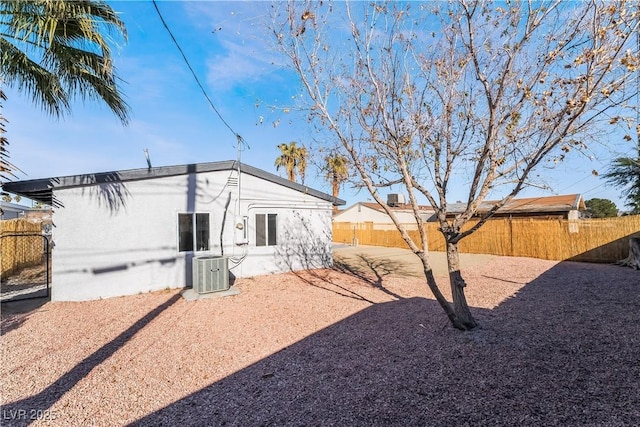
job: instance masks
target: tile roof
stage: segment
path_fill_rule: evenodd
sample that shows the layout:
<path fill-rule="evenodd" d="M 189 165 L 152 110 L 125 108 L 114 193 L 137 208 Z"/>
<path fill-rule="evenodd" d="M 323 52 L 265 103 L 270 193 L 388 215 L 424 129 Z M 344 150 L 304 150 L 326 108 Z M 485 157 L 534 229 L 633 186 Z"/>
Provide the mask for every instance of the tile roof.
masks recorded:
<path fill-rule="evenodd" d="M 582 210 L 586 209 L 583 199 L 580 194 L 563 195 L 523 198 L 513 199 L 497 211 L 501 214 L 516 213 L 538 213 L 567 212 L 573 210 Z M 465 203 L 456 203 L 448 205 L 448 213 L 454 214 L 463 212 L 466 207 Z M 499 201 L 495 200 L 489 200 L 481 203 L 478 209 L 478 213 L 486 212 Z"/>
<path fill-rule="evenodd" d="M 501 214 L 518 213 L 540 213 L 567 212 L 573 210 L 586 210 L 583 198 L 580 194 L 569 194 L 567 195 L 561 195 L 523 198 L 513 199 L 497 211 Z M 449 214 L 455 214 L 463 212 L 466 207 L 466 203 L 450 203 L 447 210 Z M 499 200 L 488 200 L 481 203 L 478 209 L 478 213 L 486 212 Z M 384 209 L 378 203 L 372 202 L 358 202 L 358 204 L 384 213 Z M 390 207 L 391 210 L 398 211 L 412 210 L 411 204 L 403 204 L 398 206 Z M 433 213 L 434 211 L 430 205 L 420 205 L 419 210 L 426 212 Z"/>
<path fill-rule="evenodd" d="M 384 213 L 384 210 L 378 203 L 374 202 L 359 202 L 358 204 Z M 401 204 L 397 206 L 390 207 L 391 210 L 398 211 L 412 210 L 411 204 Z M 419 205 L 419 210 L 423 211 L 434 212 L 433 208 L 429 205 Z"/>

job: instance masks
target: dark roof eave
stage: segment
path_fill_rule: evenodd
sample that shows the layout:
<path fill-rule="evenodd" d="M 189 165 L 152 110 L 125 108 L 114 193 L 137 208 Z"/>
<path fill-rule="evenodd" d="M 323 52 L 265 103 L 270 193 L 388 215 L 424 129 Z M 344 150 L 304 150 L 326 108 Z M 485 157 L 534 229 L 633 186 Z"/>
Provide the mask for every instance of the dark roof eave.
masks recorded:
<path fill-rule="evenodd" d="M 118 182 L 125 182 L 198 173 L 236 169 L 239 163 L 235 161 L 215 162 L 159 167 L 76 175 L 10 182 L 3 184 L 4 190 L 17 194 L 54 206 L 53 193 L 54 188 L 62 189 Z M 345 205 L 345 201 L 306 186 L 292 182 L 278 176 L 254 167 L 240 163 L 240 168 L 242 172 L 313 196 L 329 202 L 336 206 Z"/>

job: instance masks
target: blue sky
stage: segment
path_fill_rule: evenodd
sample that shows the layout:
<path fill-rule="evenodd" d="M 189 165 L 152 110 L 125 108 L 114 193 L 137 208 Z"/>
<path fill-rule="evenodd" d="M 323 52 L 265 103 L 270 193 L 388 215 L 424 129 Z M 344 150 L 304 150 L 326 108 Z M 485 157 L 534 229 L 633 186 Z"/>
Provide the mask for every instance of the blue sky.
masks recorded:
<path fill-rule="evenodd" d="M 4 107 L 12 162 L 25 172 L 17 178 L 30 179 L 146 167 L 143 149 L 148 148 L 153 166 L 158 166 L 237 159 L 236 138 L 210 107 L 164 27 L 150 1 L 108 1 L 126 23 L 129 40 L 113 54 L 118 74 L 124 81 L 121 88 L 132 111 L 130 124 L 125 128 L 108 109 L 97 102 L 75 103 L 71 114 L 59 120 L 49 116 L 34 106 L 26 96 L 9 88 L 6 92 L 9 98 Z M 214 104 L 230 127 L 244 138 L 248 145 L 242 152 L 242 162 L 285 176 L 284 171 L 276 172 L 274 161 L 279 154 L 276 144 L 292 141 L 305 145 L 310 141 L 311 133 L 303 113 L 283 109 L 294 104 L 294 98 L 301 93 L 295 75 L 284 68 L 284 59 L 272 49 L 263 25 L 268 19 L 270 2 L 170 1 L 159 1 L 158 6 Z M 592 170 L 604 172 L 612 159 L 621 155 L 633 155 L 633 144 L 623 142 L 620 135 L 611 135 L 612 140 L 593 148 L 594 160 L 578 155 L 554 170 L 541 170 L 552 190 L 529 189 L 521 196 L 542 196 L 555 194 L 582 193 L 586 199 L 597 197 L 611 199 L 622 209 L 624 204 L 617 189 L 610 187 L 601 179 L 592 175 Z M 330 194 L 331 187 L 311 165 L 305 184 Z M 347 185 L 339 195 L 349 204 L 370 199 L 365 191 L 358 192 Z M 464 188 L 452 192 L 452 202 L 464 197 Z"/>

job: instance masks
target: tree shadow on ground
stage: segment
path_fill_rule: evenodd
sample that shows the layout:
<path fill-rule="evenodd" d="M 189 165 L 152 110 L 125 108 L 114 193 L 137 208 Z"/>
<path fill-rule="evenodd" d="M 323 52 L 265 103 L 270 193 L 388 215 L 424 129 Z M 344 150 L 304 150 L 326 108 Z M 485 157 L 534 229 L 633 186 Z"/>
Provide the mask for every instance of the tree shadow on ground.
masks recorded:
<path fill-rule="evenodd" d="M 401 299 L 402 297 L 384 287 L 384 278 L 391 275 L 400 276 L 407 276 L 406 266 L 403 262 L 396 260 L 392 260 L 381 258 L 374 258 L 361 253 L 356 255 L 356 261 L 346 258 L 338 258 L 334 260 L 334 269 L 343 273 L 348 274 L 367 283 L 372 286 L 397 299 Z"/>
<path fill-rule="evenodd" d="M 275 247 L 275 257 L 280 267 L 291 272 L 306 284 L 341 296 L 371 303 L 374 303 L 362 295 L 337 282 L 328 269 L 334 263 L 332 255 L 331 238 L 329 231 L 325 230 L 319 234 L 309 224 L 309 219 L 302 217 L 299 213 L 294 212 L 295 221 L 286 225 L 285 243 Z"/>
<path fill-rule="evenodd" d="M 344 297 L 367 302 L 373 304 L 375 303 L 357 292 L 347 287 L 340 284 L 325 271 L 319 270 L 308 270 L 303 273 L 296 271 L 291 272 L 303 282 L 316 288 L 331 292 L 337 295 Z"/>
<path fill-rule="evenodd" d="M 547 271 L 493 310 L 472 308 L 482 327 L 465 334 L 443 324 L 444 314 L 434 301 L 421 298 L 409 298 L 374 305 L 320 331 L 252 365 L 132 423 L 137 426 L 182 425 L 442 425 L 630 425 L 637 422 L 640 408 L 640 365 L 636 362 L 640 343 L 637 332 L 640 315 L 639 277 L 636 271 L 611 266 L 564 262 Z"/>
<path fill-rule="evenodd" d="M 337 282 L 334 275 L 326 268 L 332 266 L 334 270 L 351 276 L 370 285 L 374 288 L 380 290 L 396 299 L 403 298 L 383 286 L 384 277 L 391 275 L 402 275 L 406 272 L 404 263 L 399 261 L 392 261 L 387 259 L 370 257 L 364 254 L 357 254 L 354 261 L 353 257 L 332 259 L 330 247 L 325 243 L 330 240 L 330 235 L 320 239 L 311 232 L 304 218 L 300 218 L 287 232 L 295 237 L 288 239 L 291 243 L 275 249 L 277 259 L 280 265 L 291 272 L 308 285 L 335 293 L 341 296 L 352 298 L 372 303 L 369 299 Z"/>
<path fill-rule="evenodd" d="M 2 316 L 0 323 L 0 335 L 3 335 L 13 330 L 20 328 L 29 317 L 31 313 L 40 309 L 52 300 L 50 295 L 48 296 L 43 296 L 24 298 L 24 296 L 20 296 L 19 299 L 14 299 L 2 300 L 0 310 Z M 37 289 L 32 295 L 47 294 L 46 289 Z"/>
<path fill-rule="evenodd" d="M 181 299 L 181 294 L 176 294 L 148 313 L 112 340 L 81 361 L 77 365 L 39 393 L 24 399 L 2 405 L 3 414 L 29 414 L 33 409 L 43 413 L 58 401 L 64 394 L 70 390 L 84 378 L 94 369 L 110 357 L 134 337 L 136 333 L 140 331 L 164 311 Z M 13 420 L 14 425 L 28 425 L 32 420 L 26 418 Z"/>

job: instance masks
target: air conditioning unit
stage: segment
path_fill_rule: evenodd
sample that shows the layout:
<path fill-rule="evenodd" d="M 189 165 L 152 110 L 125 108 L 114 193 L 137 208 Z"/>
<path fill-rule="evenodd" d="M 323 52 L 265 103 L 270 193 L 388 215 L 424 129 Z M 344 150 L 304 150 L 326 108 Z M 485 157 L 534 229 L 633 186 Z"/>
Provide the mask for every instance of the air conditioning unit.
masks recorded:
<path fill-rule="evenodd" d="M 229 282 L 228 257 L 198 257 L 193 259 L 193 289 L 200 294 L 229 290 Z"/>
<path fill-rule="evenodd" d="M 405 204 L 405 199 L 403 194 L 393 193 L 387 195 L 387 205 L 393 207 L 394 207 Z"/>

